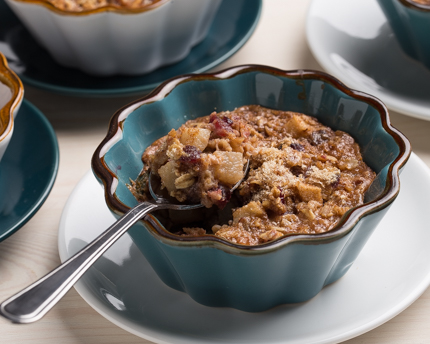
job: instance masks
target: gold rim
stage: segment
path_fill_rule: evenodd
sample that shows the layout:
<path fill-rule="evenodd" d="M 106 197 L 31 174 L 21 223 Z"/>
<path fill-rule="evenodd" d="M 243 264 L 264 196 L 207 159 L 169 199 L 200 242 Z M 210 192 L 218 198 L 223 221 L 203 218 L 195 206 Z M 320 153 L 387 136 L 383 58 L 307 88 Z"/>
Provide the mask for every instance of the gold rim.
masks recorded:
<path fill-rule="evenodd" d="M 47 0 L 12 0 L 17 2 L 24 3 L 34 4 L 46 7 L 49 10 L 57 13 L 61 15 L 80 16 L 88 15 L 105 12 L 113 12 L 123 14 L 135 14 L 150 11 L 160 7 L 165 4 L 172 0 L 157 0 L 152 4 L 137 8 L 125 8 L 120 6 L 110 5 L 104 6 L 97 8 L 89 10 L 79 11 L 80 12 L 73 11 L 63 10 L 57 7 Z"/>
<path fill-rule="evenodd" d="M 400 2 L 405 6 L 414 9 L 422 11 L 429 12 L 430 10 L 430 4 L 423 4 L 416 2 L 413 0 L 400 0 Z"/>
<path fill-rule="evenodd" d="M 0 52 L 0 81 L 10 88 L 12 92 L 12 97 L 5 106 L 0 109 L 0 141 L 9 134 L 12 129 L 14 119 L 13 118 L 13 113 L 22 100 L 24 90 L 23 85 L 21 81 L 18 77 L 8 66 L 6 58 Z"/>

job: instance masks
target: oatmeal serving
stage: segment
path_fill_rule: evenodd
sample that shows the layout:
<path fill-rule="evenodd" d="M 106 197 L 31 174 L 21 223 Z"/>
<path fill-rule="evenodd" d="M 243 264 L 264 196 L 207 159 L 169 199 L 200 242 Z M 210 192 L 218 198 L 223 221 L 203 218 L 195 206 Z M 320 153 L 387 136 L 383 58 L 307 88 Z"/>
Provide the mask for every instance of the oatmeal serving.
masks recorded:
<path fill-rule="evenodd" d="M 114 7 L 131 9 L 147 7 L 162 0 L 47 0 L 59 9 L 74 12 L 78 12 L 95 9 L 107 6 L 114 6 Z"/>
<path fill-rule="evenodd" d="M 430 7 L 430 0 L 412 0 L 413 2 L 424 5 L 429 5 Z"/>
<path fill-rule="evenodd" d="M 197 235 L 212 234 L 238 244 L 249 245 L 258 245 L 289 234 L 309 234 L 329 231 L 349 209 L 363 203 L 364 194 L 375 177 L 375 173 L 363 162 L 358 144 L 347 133 L 333 130 L 307 115 L 295 112 L 274 110 L 255 105 L 250 105 L 188 121 L 177 130 L 173 130 L 147 148 L 142 156 L 144 168 L 136 180 L 131 182 L 129 188 L 139 201 L 149 200 L 148 187 L 148 177 L 149 171 L 159 176 L 168 193 L 182 202 L 201 202 L 207 207 L 214 205 L 221 209 L 229 203 L 234 205 L 228 222 L 212 224 L 209 230 L 193 226 L 182 227 L 181 235 Z M 229 191 L 234 184 L 243 178 L 243 166 L 249 158 L 251 169 L 232 197 Z"/>

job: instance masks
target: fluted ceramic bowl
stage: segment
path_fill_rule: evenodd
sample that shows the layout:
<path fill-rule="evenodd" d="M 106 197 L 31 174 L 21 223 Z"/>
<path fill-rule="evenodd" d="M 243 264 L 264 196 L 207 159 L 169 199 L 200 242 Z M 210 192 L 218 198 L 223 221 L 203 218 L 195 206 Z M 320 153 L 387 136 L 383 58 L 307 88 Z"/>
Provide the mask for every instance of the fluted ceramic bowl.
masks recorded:
<path fill-rule="evenodd" d="M 0 52 L 0 162 L 8 146 L 14 130 L 14 119 L 17 115 L 18 111 L 23 99 L 24 89 L 21 81 L 13 71 L 8 66 L 6 58 Z"/>
<path fill-rule="evenodd" d="M 48 0 L 6 0 L 7 3 L 34 37 L 51 55 L 61 65 L 79 69 L 89 74 L 99 76 L 124 75 L 135 75 L 148 73 L 162 66 L 175 63 L 186 57 L 193 46 L 201 42 L 206 35 L 222 0 L 158 0 L 151 5 L 138 8 L 128 8 L 110 5 L 91 10 L 77 12 L 58 9 Z"/>
<path fill-rule="evenodd" d="M 430 31 L 430 2 L 415 0 L 377 0 L 386 17 L 394 33 L 396 38 L 404 52 L 412 58 L 420 62 L 430 69 L 430 40 L 428 36 Z"/>
<path fill-rule="evenodd" d="M 92 164 L 93 172 L 104 188 L 106 204 L 115 216 L 119 217 L 137 203 L 127 187 L 130 178 L 134 180 L 142 169 L 141 154 L 153 141 L 168 133 L 171 128 L 177 128 L 187 120 L 219 111 L 232 110 L 243 105 L 256 104 L 270 108 L 300 112 L 316 117 L 325 125 L 350 133 L 360 145 L 365 162 L 377 173 L 377 177 L 367 193 L 364 204 L 347 212 L 336 227 L 326 233 L 310 235 L 297 234 L 282 237 L 274 241 L 255 246 L 238 245 L 212 235 L 197 237 L 181 237 L 168 232 L 155 216 L 150 215 L 129 230 L 130 235 L 163 282 L 172 288 L 186 292 L 199 303 L 210 306 L 225 306 L 253 312 L 266 310 L 279 304 L 301 302 L 312 298 L 325 286 L 337 280 L 346 273 L 388 209 L 399 193 L 399 171 L 410 156 L 410 144 L 402 134 L 391 126 L 387 109 L 380 101 L 372 96 L 350 89 L 331 76 L 321 72 L 304 70 L 284 71 L 264 66 L 239 66 L 214 74 L 208 74 L 179 76 L 163 83 L 150 94 L 118 110 L 110 121 L 108 133 L 93 155 Z"/>

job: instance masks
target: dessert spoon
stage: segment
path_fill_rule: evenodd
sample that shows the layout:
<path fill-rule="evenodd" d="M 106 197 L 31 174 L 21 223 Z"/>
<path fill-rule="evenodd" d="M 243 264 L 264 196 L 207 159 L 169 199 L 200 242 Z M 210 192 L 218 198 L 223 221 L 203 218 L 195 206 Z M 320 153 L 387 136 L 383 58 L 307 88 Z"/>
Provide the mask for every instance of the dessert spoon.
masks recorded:
<path fill-rule="evenodd" d="M 56 268 L 35 282 L 1 303 L 0 308 L 0 315 L 10 320 L 15 323 L 32 323 L 42 318 L 67 292 L 94 263 L 107 249 L 111 246 L 134 224 L 152 211 L 163 209 L 184 210 L 189 210 L 203 207 L 203 204 L 173 204 L 171 200 L 161 197 L 152 190 L 152 175 L 150 172 L 149 179 L 149 186 L 150 192 L 154 200 L 140 203 L 127 212 L 112 225 L 90 243 Z M 232 193 L 241 183 L 245 177 L 249 169 L 249 159 L 246 164 L 243 178 L 230 189 Z"/>

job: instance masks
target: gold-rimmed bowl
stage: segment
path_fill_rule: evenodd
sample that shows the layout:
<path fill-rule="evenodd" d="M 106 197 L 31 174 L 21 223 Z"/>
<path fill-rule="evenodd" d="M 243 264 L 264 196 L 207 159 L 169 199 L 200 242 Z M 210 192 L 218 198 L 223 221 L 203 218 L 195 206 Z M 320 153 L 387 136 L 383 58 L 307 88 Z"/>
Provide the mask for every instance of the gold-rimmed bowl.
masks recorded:
<path fill-rule="evenodd" d="M 18 77 L 8 66 L 6 58 L 0 52 L 0 161 L 4 154 L 12 136 L 14 128 L 14 119 L 16 116 L 23 99 L 24 90 L 22 82 Z"/>
<path fill-rule="evenodd" d="M 176 63 L 188 55 L 192 47 L 202 41 L 206 36 L 220 4 L 221 0 L 158 0 L 147 6 L 131 7 L 108 4 L 96 8 L 79 11 L 67 10 L 54 5 L 50 0 L 6 0 L 7 3 L 41 46 L 47 50 L 57 63 L 63 66 L 78 69 L 92 75 L 101 76 L 124 75 L 138 75 L 148 73 L 162 66 Z"/>

